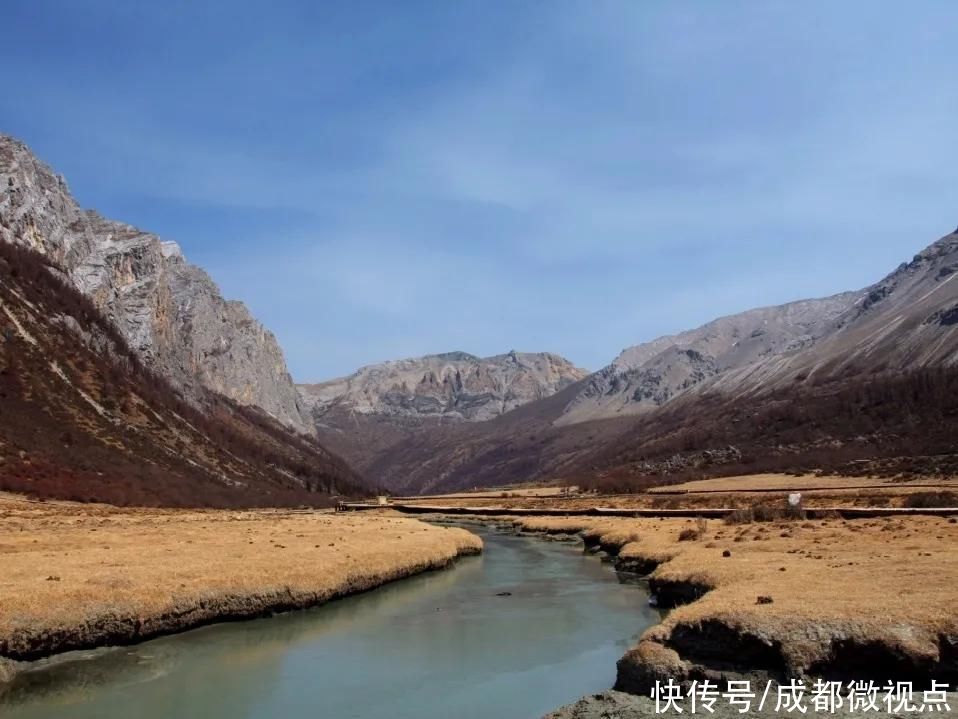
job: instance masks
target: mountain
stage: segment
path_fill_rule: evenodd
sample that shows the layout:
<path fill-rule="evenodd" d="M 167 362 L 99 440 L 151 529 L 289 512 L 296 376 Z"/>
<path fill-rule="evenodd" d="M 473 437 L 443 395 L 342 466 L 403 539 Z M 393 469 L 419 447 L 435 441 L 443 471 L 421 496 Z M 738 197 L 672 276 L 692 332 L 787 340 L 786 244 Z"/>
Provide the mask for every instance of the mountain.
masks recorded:
<path fill-rule="evenodd" d="M 779 306 L 756 309 L 718 319 L 696 329 L 665 337 L 626 349 L 610 364 L 589 377 L 583 388 L 569 404 L 558 421 L 564 424 L 651 411 L 688 392 L 707 388 L 725 373 L 776 357 L 798 353 L 811 347 L 831 330 L 835 321 L 860 301 L 863 293 L 849 292 L 822 299 L 800 301 Z"/>
<path fill-rule="evenodd" d="M 947 367 L 958 364 L 958 282 L 954 281 L 958 271 L 958 230 L 935 242 L 881 280 L 862 291 L 853 304 L 828 322 L 820 340 L 806 351 L 786 354 L 755 366 L 743 368 L 714 385 L 716 389 L 724 392 L 786 386 L 790 383 L 824 381 L 839 376 L 851 376 L 865 372 L 902 372 L 925 367 Z"/>
<path fill-rule="evenodd" d="M 344 461 L 305 435 L 298 435 L 258 408 L 245 406 L 202 387 L 196 388 L 190 403 L 181 400 L 178 389 L 143 363 L 116 325 L 106 319 L 91 298 L 79 292 L 67 272 L 48 257 L 19 244 L 0 243 L 0 489 L 27 493 L 34 496 L 140 505 L 225 507 L 329 504 L 331 493 L 360 492 L 360 479 Z"/>
<path fill-rule="evenodd" d="M 325 417 L 333 412 L 403 418 L 439 418 L 449 421 L 485 421 L 522 405 L 551 395 L 585 377 L 587 372 L 576 367 L 562 357 L 548 353 L 511 353 L 481 358 L 462 352 L 452 352 L 366 366 L 349 376 L 317 384 L 305 384 L 298 387 L 303 401 L 317 423 L 322 424 Z"/>
<path fill-rule="evenodd" d="M 565 465 L 564 471 L 584 479 L 600 477 L 620 488 L 690 472 L 706 475 L 770 471 L 826 469 L 848 473 L 953 475 L 958 469 L 958 456 L 952 439 L 958 431 L 958 281 L 958 231 L 939 239 L 878 282 L 858 292 L 830 299 L 823 313 L 821 301 L 808 343 L 784 352 L 773 352 L 715 374 L 690 391 L 616 429 Z"/>
<path fill-rule="evenodd" d="M 511 352 L 486 359 L 456 352 L 371 365 L 341 379 L 295 387 L 276 340 L 240 303 L 225 300 L 207 274 L 187 262 L 176 244 L 78 207 L 63 181 L 14 139 L 0 135 L 0 233 L 8 274 L 3 303 L 4 388 L 25 421 L 3 423 L 1 476 L 14 486 L 52 492 L 61 478 L 74 492 L 81 477 L 102 496 L 122 487 L 122 501 L 185 502 L 190 482 L 198 482 L 204 501 L 225 503 L 314 494 L 355 486 L 356 478 L 340 454 L 372 482 L 402 492 L 437 491 L 534 479 L 610 480 L 632 488 L 687 473 L 828 467 L 838 470 L 854 461 L 883 472 L 941 472 L 958 464 L 950 439 L 958 429 L 958 332 L 958 232 L 944 236 L 869 288 L 828 297 L 751 310 L 630 348 L 591 376 L 555 354 Z M 33 485 L 32 458 L 51 471 Z M 19 263 L 30 269 L 30 285 L 17 288 Z M 56 393 L 69 389 L 70 401 L 58 408 Z M 291 430 L 315 430 L 320 443 Z M 70 441 L 55 441 L 61 425 Z M 60 284 L 43 289 L 41 276 Z M 79 440 L 83 452 L 65 452 Z"/>
<path fill-rule="evenodd" d="M 371 481 L 397 491 L 420 492 L 444 480 L 451 467 L 445 466 L 438 448 L 441 442 L 457 437 L 467 444 L 484 435 L 483 428 L 498 417 L 510 417 L 527 404 L 537 405 L 557 393 L 562 393 L 588 374 L 561 357 L 548 353 L 511 352 L 482 359 L 464 352 L 452 352 L 367 366 L 346 377 L 318 384 L 298 386 L 304 405 L 309 409 L 321 442 L 346 458 Z M 421 465 L 411 474 L 404 459 L 407 455 Z"/>
<path fill-rule="evenodd" d="M 571 456 L 587 451 L 596 437 L 591 422 L 556 428 L 553 424 L 581 384 L 576 383 L 553 395 L 524 405 L 485 421 L 449 421 L 436 417 L 393 417 L 373 414 L 341 416 L 317 426 L 318 436 L 323 444 L 344 457 L 371 482 L 401 494 L 429 493 L 464 488 L 494 486 L 548 476 Z"/>
<path fill-rule="evenodd" d="M 352 413 L 344 423 L 319 429 L 322 440 L 359 465 L 368 476 L 402 493 L 444 491 L 522 481 L 568 479 L 584 484 L 599 483 L 608 489 L 631 489 L 689 476 L 824 468 L 844 472 L 943 474 L 958 471 L 953 439 L 958 429 L 958 252 L 958 233 L 943 237 L 877 283 L 859 291 L 745 312 L 626 350 L 607 367 L 556 392 L 482 422 L 401 421 L 387 413 Z"/>
<path fill-rule="evenodd" d="M 22 142 L 0 134 L 0 239 L 32 248 L 55 262 L 72 282 L 117 327 L 127 343 L 149 367 L 173 382 L 190 400 L 199 401 L 203 389 L 215 390 L 245 405 L 258 406 L 283 423 L 302 431 L 308 426 L 282 352 L 274 336 L 254 319 L 242 303 L 224 300 L 212 279 L 201 269 L 186 262 L 177 244 L 80 208 L 71 195 L 64 179 L 38 160 Z"/>

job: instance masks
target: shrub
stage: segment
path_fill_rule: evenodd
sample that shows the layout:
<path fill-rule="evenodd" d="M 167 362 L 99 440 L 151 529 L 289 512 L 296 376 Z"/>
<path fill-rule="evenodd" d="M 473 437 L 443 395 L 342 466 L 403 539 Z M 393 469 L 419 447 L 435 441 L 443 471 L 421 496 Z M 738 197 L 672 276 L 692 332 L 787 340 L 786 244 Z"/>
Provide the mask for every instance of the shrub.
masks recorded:
<path fill-rule="evenodd" d="M 769 522 L 781 519 L 785 516 L 785 510 L 781 507 L 777 507 L 765 504 L 755 504 L 752 508 L 752 512 L 756 522 Z"/>
<path fill-rule="evenodd" d="M 734 510 L 724 517 L 724 522 L 729 525 L 749 524 L 753 522 L 769 522 L 783 520 L 797 521 L 805 519 L 805 509 L 801 506 L 792 506 L 786 500 L 783 504 L 778 506 L 762 503 L 755 503 L 748 507 Z"/>
<path fill-rule="evenodd" d="M 907 495 L 904 501 L 903 506 L 910 508 L 929 508 L 952 507 L 958 506 L 958 493 L 947 491 L 929 491 L 927 492 L 920 492 Z"/>
<path fill-rule="evenodd" d="M 700 539 L 706 535 L 707 531 L 707 521 L 701 517 L 696 518 L 696 526 L 693 528 L 686 528 L 679 534 L 678 541 L 695 541 Z"/>
<path fill-rule="evenodd" d="M 727 515 L 724 519 L 725 524 L 730 525 L 750 524 L 755 521 L 755 517 L 751 507 L 747 507 L 745 508 L 735 509 Z"/>
<path fill-rule="evenodd" d="M 673 496 L 657 496 L 652 499 L 652 507 L 658 509 L 677 509 L 681 504 L 680 500 Z"/>
<path fill-rule="evenodd" d="M 807 517 L 805 511 L 800 502 L 798 505 L 792 505 L 786 501 L 784 512 L 784 519 L 795 521 L 798 520 L 803 520 Z"/>

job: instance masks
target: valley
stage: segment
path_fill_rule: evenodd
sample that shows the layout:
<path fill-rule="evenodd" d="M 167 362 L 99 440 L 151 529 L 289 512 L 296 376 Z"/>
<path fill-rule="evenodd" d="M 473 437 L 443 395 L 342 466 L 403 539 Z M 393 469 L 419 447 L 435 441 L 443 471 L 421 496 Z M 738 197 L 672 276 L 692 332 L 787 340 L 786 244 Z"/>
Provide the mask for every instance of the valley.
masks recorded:
<path fill-rule="evenodd" d="M 111 715 L 120 694 L 146 691 L 160 716 L 183 690 L 193 703 L 202 703 L 201 688 L 182 672 L 180 650 L 196 658 L 188 663 L 223 688 L 245 680 L 286 708 L 293 695 L 262 666 L 308 645 L 311 661 L 294 658 L 292 667 L 328 666 L 317 686 L 328 691 L 382 674 L 384 685 L 364 699 L 341 695 L 321 700 L 328 706 L 350 703 L 373 717 L 392 710 L 411 717 L 452 705 L 477 718 L 494 704 L 475 704 L 476 693 L 493 681 L 508 709 L 574 700 L 545 687 L 590 694 L 582 717 L 622 708 L 630 718 L 654 714 L 646 699 L 657 681 L 783 681 L 795 677 L 840 680 L 956 681 L 952 588 L 957 580 L 951 547 L 958 538 L 958 495 L 949 482 L 936 489 L 935 506 L 951 503 L 943 516 L 910 516 L 908 499 L 933 493 L 888 482 L 866 490 L 872 498 L 885 487 L 901 515 L 844 520 L 837 512 L 811 514 L 818 500 L 856 508 L 865 489 L 838 477 L 831 495 L 817 496 L 812 483 L 830 479 L 771 477 L 714 480 L 722 506 L 737 508 L 722 519 L 668 516 L 677 509 L 702 507 L 691 496 L 708 492 L 709 484 L 684 487 L 662 507 L 652 492 L 649 517 L 535 516 L 536 509 L 571 510 L 580 505 L 623 506 L 615 498 L 519 489 L 507 497 L 426 497 L 422 503 L 458 503 L 460 507 L 527 507 L 530 516 L 410 516 L 385 507 L 359 512 L 256 510 L 144 510 L 3 498 L 0 548 L 8 571 L 0 585 L 0 667 L 5 673 L 0 702 L 14 716 L 40 716 L 49 701 L 72 707 L 78 716 Z M 448 567 L 439 574 L 329 605 L 329 611 L 274 614 L 318 605 L 424 571 Z M 231 662 L 237 641 L 251 647 L 267 644 L 247 658 L 256 680 Z M 810 500 L 808 512 L 786 512 L 785 495 L 798 486 Z M 211 623 L 268 617 L 164 639 L 152 638 Z M 401 671 L 374 658 L 401 649 L 408 662 Z M 409 682 L 422 671 L 435 678 L 429 689 L 410 690 Z M 361 676 L 344 656 L 366 657 Z M 468 665 L 474 682 L 463 685 L 457 667 Z M 138 646 L 92 652 L 97 646 L 129 644 Z M 410 649 L 430 635 L 428 652 Z M 529 643 L 512 645 L 508 637 L 525 637 Z M 312 692 L 298 677 L 297 692 Z M 597 694 L 614 683 L 617 692 Z"/>
<path fill-rule="evenodd" d="M 689 716 L 958 718 L 958 266 L 955 3 L 580 2 L 128 2 L 34 0 L 4 4 L 0 121 L 0 719 L 642 719 Z"/>
<path fill-rule="evenodd" d="M 485 679 L 464 687 L 460 673 L 428 656 L 417 670 L 444 677 L 436 686 L 462 708 L 489 684 L 507 686 L 510 705 L 539 713 L 590 694 L 558 715 L 590 717 L 622 709 L 624 716 L 646 716 L 655 682 L 807 679 L 958 681 L 953 603 L 958 578 L 951 558 L 958 512 L 958 337 L 953 315 L 958 304 L 958 233 L 945 235 L 872 286 L 834 296 L 751 310 L 628 348 L 605 367 L 590 373 L 555 353 L 511 351 L 486 357 L 455 351 L 366 365 L 348 376 L 316 383 L 294 383 L 276 338 L 167 240 L 78 208 L 63 180 L 13 138 L 0 138 L 0 420 L 0 555 L 7 570 L 0 582 L 0 698 L 24 716 L 43 716 L 46 692 L 65 692 L 82 712 L 115 707 L 113 677 L 140 671 L 107 647 L 133 645 L 133 662 L 150 664 L 153 641 L 190 644 L 198 627 L 245 619 L 269 636 L 273 621 L 309 623 L 309 610 L 343 598 L 343 617 L 380 604 L 351 596 L 440 568 L 449 591 L 427 592 L 408 619 L 431 626 L 454 645 L 465 631 L 422 603 L 455 596 L 457 621 L 493 623 L 501 604 L 508 619 L 541 607 L 540 626 L 558 636 L 509 650 L 526 659 L 500 672 L 476 633 L 459 650 L 460 660 Z M 389 682 L 390 670 L 372 660 L 389 690 L 368 705 L 368 717 L 408 700 L 410 716 L 442 710 L 435 698 Z M 187 676 L 163 671 L 143 683 L 171 707 Z M 104 692 L 76 698 L 78 652 L 92 652 L 89 668 Z M 350 622 L 340 653 L 371 652 L 377 641 Z M 577 593 L 615 615 L 614 636 L 574 598 Z M 406 646 L 408 635 L 373 612 L 387 646 Z M 198 668 L 221 672 L 231 653 L 197 640 L 210 654 Z M 330 677 L 343 676 L 335 655 L 322 655 Z M 487 546 L 480 573 L 470 576 L 468 561 Z M 221 684 L 228 692 L 247 675 L 224 672 Z M 560 675 L 571 694 L 546 689 Z M 549 669 L 553 654 L 565 651 L 562 666 Z M 540 584 L 564 598 L 550 604 Z M 275 649 L 286 657 L 288 636 Z"/>
<path fill-rule="evenodd" d="M 272 479 L 315 504 L 322 494 L 385 490 L 395 494 L 437 493 L 523 482 L 564 482 L 611 491 L 629 491 L 694 479 L 771 471 L 893 477 L 945 477 L 958 472 L 951 438 L 955 432 L 958 342 L 952 317 L 958 298 L 958 234 L 945 235 L 870 287 L 827 297 L 750 310 L 625 349 L 609 364 L 592 374 L 553 352 L 511 352 L 484 358 L 458 351 L 369 365 L 344 378 L 294 386 L 276 339 L 236 302 L 224 300 L 207 275 L 186 262 L 176 244 L 78 207 L 63 180 L 13 137 L 0 139 L 0 214 L 11 293 L 5 301 L 4 357 L 10 362 L 35 347 L 57 358 L 103 353 L 104 340 L 113 346 L 112 374 L 132 371 L 170 388 L 156 394 L 176 403 L 178 417 L 195 412 L 213 419 L 219 433 L 223 423 L 260 442 L 256 460 L 277 468 L 276 458 L 318 456 L 328 477 L 311 476 L 318 464 L 288 466 Z M 132 408 L 148 391 L 108 398 L 107 405 L 119 405 L 122 420 L 99 400 L 105 384 L 92 379 L 78 396 L 78 412 L 94 413 L 82 428 L 63 437 L 89 436 L 89 427 L 106 419 L 129 432 Z M 254 486 L 234 458 L 216 461 L 218 503 L 279 502 L 238 498 Z M 92 500 L 169 502 L 174 499 L 139 482 L 86 493 Z M 30 488 L 15 472 L 34 440 L 21 439 L 4 449 L 13 471 L 0 487 L 24 491 Z M 37 365 L 37 371 L 59 373 L 76 386 L 82 370 L 61 359 L 54 370 Z M 28 323 L 51 322 L 44 337 L 63 346 L 38 348 Z M 143 438 L 179 433 L 148 426 L 159 413 L 143 412 Z M 93 445 L 72 455 L 102 456 L 111 428 Z M 42 481 L 34 486 L 38 496 L 67 496 Z M 10 275 L 12 264 L 31 265 L 29 278 Z M 49 418 L 63 410 L 48 402 L 40 411 Z M 211 467 L 209 458 L 193 458 L 189 467 Z M 20 426 L 48 443 L 50 434 Z M 99 459 L 88 462 L 93 472 L 104 472 Z M 41 408 L 32 395 L 23 407 Z"/>

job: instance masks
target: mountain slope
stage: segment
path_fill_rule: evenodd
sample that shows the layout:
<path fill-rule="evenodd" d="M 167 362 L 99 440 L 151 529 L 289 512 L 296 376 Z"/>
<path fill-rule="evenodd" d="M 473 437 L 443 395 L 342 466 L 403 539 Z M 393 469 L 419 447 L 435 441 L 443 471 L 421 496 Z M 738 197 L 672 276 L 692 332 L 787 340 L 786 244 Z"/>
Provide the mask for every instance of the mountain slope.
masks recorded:
<path fill-rule="evenodd" d="M 178 395 L 178 390 L 145 366 L 120 333 L 50 260 L 23 246 L 0 241 L 0 488 L 39 496 L 127 504 L 175 506 L 266 506 L 328 503 L 330 492 L 358 492 L 361 481 L 345 462 L 306 436 L 297 435 L 258 409 L 242 406 L 201 387 L 187 404 Z"/>
<path fill-rule="evenodd" d="M 621 488 L 648 476 L 659 477 L 692 471 L 708 474 L 771 470 L 828 468 L 845 472 L 953 474 L 958 468 L 953 438 L 958 431 L 958 294 L 958 231 L 938 240 L 877 283 L 856 294 L 851 304 L 816 327 L 816 340 L 803 348 L 772 354 L 714 377 L 698 389 L 642 417 L 575 458 L 563 470 L 580 478 L 612 476 Z"/>
<path fill-rule="evenodd" d="M 686 392 L 699 391 L 710 386 L 723 374 L 773 357 L 802 351 L 812 346 L 828 332 L 836 318 L 842 315 L 860 299 L 861 293 L 850 292 L 826 298 L 801 301 L 779 306 L 760 308 L 714 320 L 699 328 L 626 349 L 609 365 L 591 376 L 580 393 L 571 401 L 558 422 L 562 424 L 627 415 L 634 415 L 654 410 Z"/>
<path fill-rule="evenodd" d="M 755 390 L 762 387 L 783 386 L 796 381 L 825 381 L 830 377 L 867 372 L 901 372 L 928 366 L 951 366 L 958 363 L 958 282 L 954 281 L 958 271 L 958 231 L 938 240 L 878 282 L 865 289 L 855 303 L 831 321 L 820 342 L 806 352 L 783 356 L 765 364 L 733 373 L 723 382 L 716 383 L 716 389 L 727 392 L 733 389 Z"/>
<path fill-rule="evenodd" d="M 764 391 L 807 380 L 825 382 L 839 375 L 865 371 L 904 371 L 922 367 L 951 365 L 957 361 L 958 283 L 952 282 L 958 273 L 958 235 L 950 234 L 937 241 L 879 282 L 861 291 L 750 311 L 711 322 L 697 329 L 625 350 L 612 364 L 593 375 L 557 421 L 561 424 L 651 411 L 688 392 L 719 392 L 733 396 Z"/>
<path fill-rule="evenodd" d="M 197 401 L 206 387 L 243 404 L 259 406 L 282 422 L 301 430 L 307 427 L 299 401 L 276 338 L 251 316 L 244 304 L 225 300 L 206 272 L 186 262 L 178 246 L 130 226 L 101 217 L 97 213 L 80 209 L 71 195 L 64 179 L 38 160 L 25 145 L 8 136 L 0 135 L 0 240 L 21 244 L 40 252 L 62 267 L 72 283 L 95 303 L 147 365 L 182 388 L 187 397 Z"/>

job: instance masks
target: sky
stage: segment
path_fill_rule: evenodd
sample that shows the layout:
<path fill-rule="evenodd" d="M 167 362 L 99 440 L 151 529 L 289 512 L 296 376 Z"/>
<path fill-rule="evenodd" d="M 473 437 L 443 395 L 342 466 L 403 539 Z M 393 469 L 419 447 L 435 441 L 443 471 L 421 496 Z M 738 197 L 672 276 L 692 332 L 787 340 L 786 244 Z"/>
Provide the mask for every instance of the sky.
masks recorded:
<path fill-rule="evenodd" d="M 556 352 L 585 368 L 597 370 L 628 346 L 749 308 L 865 287 L 958 225 L 958 4 L 951 2 L 706 2 L 493 0 L 132 2 L 30 0 L 5 4 L 0 32 L 0 131 L 14 135 L 63 175 L 80 204 L 180 243 L 188 259 L 209 271 L 228 297 L 242 300 L 278 336 L 296 380 L 317 382 L 377 361 L 455 350 L 486 356 L 514 350 Z"/>

